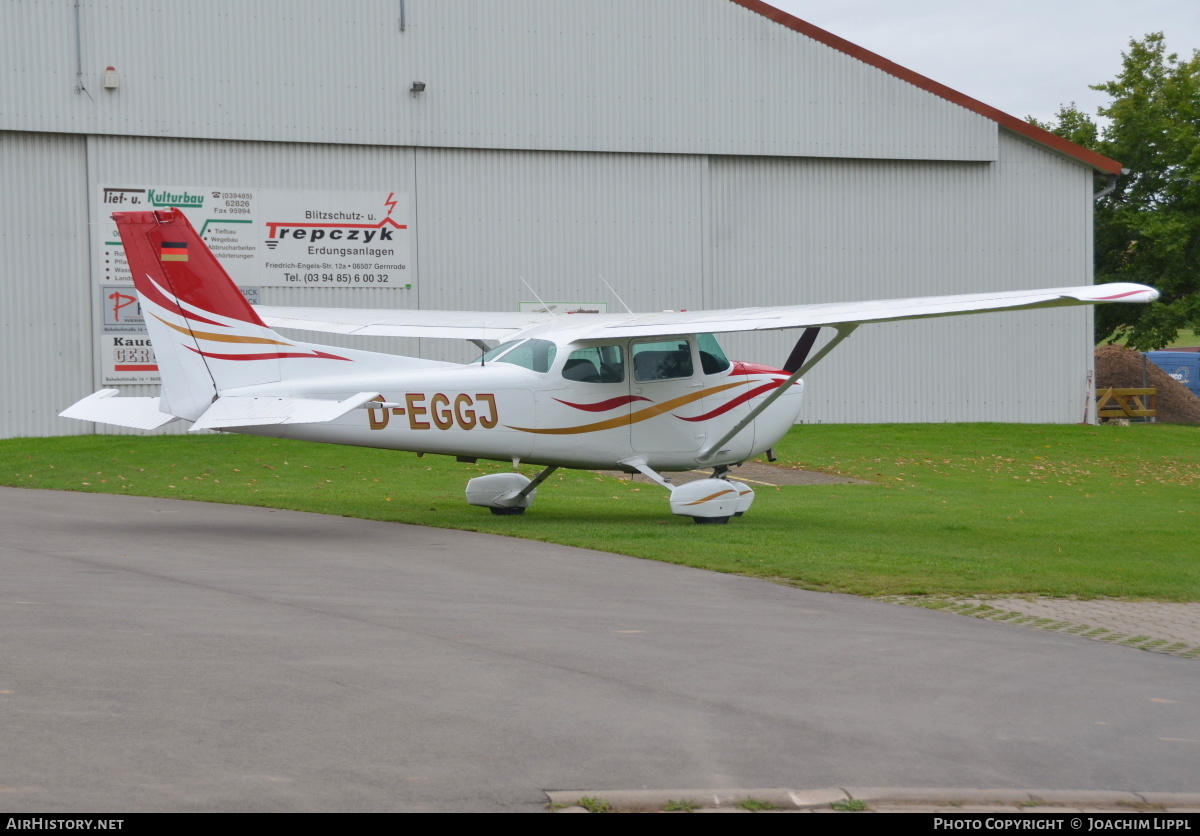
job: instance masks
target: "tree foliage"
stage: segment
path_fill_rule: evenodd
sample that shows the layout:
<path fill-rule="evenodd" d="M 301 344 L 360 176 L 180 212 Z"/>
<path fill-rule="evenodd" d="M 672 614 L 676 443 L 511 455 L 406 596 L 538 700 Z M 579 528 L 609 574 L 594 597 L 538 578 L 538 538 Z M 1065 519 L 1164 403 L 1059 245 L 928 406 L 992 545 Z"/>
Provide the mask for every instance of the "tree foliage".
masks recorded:
<path fill-rule="evenodd" d="M 1148 306 L 1107 305 L 1097 308 L 1097 341 L 1120 339 L 1141 350 L 1159 348 L 1173 340 L 1181 329 L 1200 327 L 1200 51 L 1194 51 L 1188 61 L 1167 53 L 1162 32 L 1131 41 L 1118 77 L 1092 88 L 1109 94 L 1112 102 L 1097 113 L 1109 121 L 1100 124 L 1073 104 L 1061 108 L 1054 123 L 1038 125 L 1122 163 L 1128 173 L 1119 177 L 1115 189 L 1097 202 L 1095 210 L 1096 278 L 1097 282 L 1130 281 L 1154 286 L 1163 294 L 1160 301 Z"/>

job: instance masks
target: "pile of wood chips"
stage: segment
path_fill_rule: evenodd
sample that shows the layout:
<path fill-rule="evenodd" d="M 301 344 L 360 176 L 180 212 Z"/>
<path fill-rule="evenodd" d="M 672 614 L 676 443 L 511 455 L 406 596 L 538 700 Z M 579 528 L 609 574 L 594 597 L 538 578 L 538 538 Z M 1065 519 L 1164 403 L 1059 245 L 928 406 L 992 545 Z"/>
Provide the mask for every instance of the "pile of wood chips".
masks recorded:
<path fill-rule="evenodd" d="M 1145 386 L 1157 389 L 1157 421 L 1170 423 L 1200 423 L 1200 399 L 1183 384 L 1173 378 L 1152 362 L 1146 362 Z M 1143 388 L 1143 354 L 1117 345 L 1099 346 L 1095 351 L 1096 389 L 1098 393 L 1110 387 L 1123 388 Z"/>

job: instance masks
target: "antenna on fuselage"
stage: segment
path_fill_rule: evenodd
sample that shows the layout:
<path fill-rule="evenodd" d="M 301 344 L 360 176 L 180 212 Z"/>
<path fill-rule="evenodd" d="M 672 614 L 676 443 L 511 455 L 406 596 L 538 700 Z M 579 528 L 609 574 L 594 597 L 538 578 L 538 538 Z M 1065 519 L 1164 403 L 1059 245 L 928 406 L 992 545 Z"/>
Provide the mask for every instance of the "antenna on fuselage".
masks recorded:
<path fill-rule="evenodd" d="M 626 312 L 631 314 L 633 313 L 629 307 L 617 293 L 613 287 L 609 284 L 602 274 L 598 274 L 601 280 L 620 303 L 625 308 Z"/>

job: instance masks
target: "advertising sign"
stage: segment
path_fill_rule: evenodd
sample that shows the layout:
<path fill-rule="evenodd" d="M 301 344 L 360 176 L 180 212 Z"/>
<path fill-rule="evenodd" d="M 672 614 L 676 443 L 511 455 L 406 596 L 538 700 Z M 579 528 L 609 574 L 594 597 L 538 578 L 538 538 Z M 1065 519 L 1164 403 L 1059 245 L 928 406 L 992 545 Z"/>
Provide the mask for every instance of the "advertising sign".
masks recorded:
<path fill-rule="evenodd" d="M 273 286 L 380 287 L 409 288 L 410 243 L 408 195 L 391 192 L 314 191 L 197 187 L 101 186 L 99 197 L 102 219 L 96 226 L 101 280 L 132 283 L 115 225 L 107 221 L 112 212 L 180 208 L 238 285 Z"/>
<path fill-rule="evenodd" d="M 113 212 L 179 208 L 252 304 L 258 304 L 261 286 L 376 287 L 411 289 L 409 278 L 410 235 L 408 195 L 387 191 L 312 191 L 180 186 L 102 185 L 98 194 L 101 217 L 95 225 L 94 252 L 100 302 L 99 350 L 102 384 L 157 384 L 160 378 L 119 234 L 110 217 Z"/>

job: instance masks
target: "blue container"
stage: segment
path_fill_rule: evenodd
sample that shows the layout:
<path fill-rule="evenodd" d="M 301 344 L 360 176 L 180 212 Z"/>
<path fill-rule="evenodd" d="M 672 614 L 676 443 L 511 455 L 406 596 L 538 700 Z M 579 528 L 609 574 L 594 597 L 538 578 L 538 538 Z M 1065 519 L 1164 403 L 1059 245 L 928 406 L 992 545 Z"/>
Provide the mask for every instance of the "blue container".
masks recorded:
<path fill-rule="evenodd" d="M 1145 353 L 1149 360 L 1154 363 L 1172 377 L 1187 386 L 1193 393 L 1200 397 L 1200 352 L 1154 351 Z"/>

